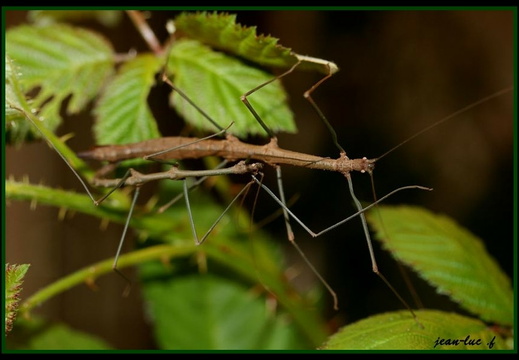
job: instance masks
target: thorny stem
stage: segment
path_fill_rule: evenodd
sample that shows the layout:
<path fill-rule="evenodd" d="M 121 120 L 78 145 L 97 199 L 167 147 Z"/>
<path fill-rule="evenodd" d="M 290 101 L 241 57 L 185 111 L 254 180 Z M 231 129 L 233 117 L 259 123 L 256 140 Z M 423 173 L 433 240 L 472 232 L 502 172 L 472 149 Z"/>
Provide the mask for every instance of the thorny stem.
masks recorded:
<path fill-rule="evenodd" d="M 227 251 L 220 249 L 222 245 L 208 243 L 201 247 L 194 245 L 159 245 L 135 251 L 122 255 L 119 259 L 119 269 L 149 261 L 189 256 L 201 251 L 213 259 L 233 269 L 253 282 L 257 282 L 257 267 L 262 266 L 255 262 L 251 255 L 242 249 L 235 246 L 231 248 L 225 247 Z M 295 296 L 294 291 L 287 287 L 286 283 L 279 280 L 278 275 L 274 273 L 269 268 L 265 267 L 258 270 L 262 272 L 262 280 L 276 296 L 277 301 L 290 313 L 303 332 L 316 346 L 320 345 L 326 336 L 323 325 L 315 314 L 308 311 L 307 305 Z M 61 279 L 39 291 L 27 299 L 20 308 L 22 315 L 28 317 L 33 308 L 67 290 L 83 283 L 92 283 L 100 276 L 112 272 L 112 259 L 108 259 L 82 269 Z"/>

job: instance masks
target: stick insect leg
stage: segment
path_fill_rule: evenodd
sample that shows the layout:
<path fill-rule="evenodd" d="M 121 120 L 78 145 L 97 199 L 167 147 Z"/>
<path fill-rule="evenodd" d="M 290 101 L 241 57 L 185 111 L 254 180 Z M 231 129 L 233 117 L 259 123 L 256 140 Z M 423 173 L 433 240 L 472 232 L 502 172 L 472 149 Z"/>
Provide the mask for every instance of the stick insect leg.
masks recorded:
<path fill-rule="evenodd" d="M 288 239 L 311 270 L 321 282 L 332 296 L 335 310 L 338 310 L 338 298 L 335 292 L 332 288 L 313 265 L 296 242 L 295 241 L 295 237 L 290 224 L 289 219 L 289 215 L 287 211 L 286 202 L 282 183 L 281 172 L 281 168 L 278 166 L 276 166 L 277 178 L 278 185 L 281 203 L 282 203 L 283 214 L 287 230 Z"/>
<path fill-rule="evenodd" d="M 183 194 L 186 201 L 186 205 L 191 226 L 196 245 L 201 245 L 206 239 L 216 226 L 221 220 L 235 202 L 242 194 L 248 190 L 253 183 L 253 181 L 251 181 L 245 185 L 242 189 L 231 201 L 207 231 L 201 238 L 198 237 L 195 226 L 192 214 L 189 198 L 189 189 L 187 185 L 187 181 L 184 179 L 183 188 Z"/>
<path fill-rule="evenodd" d="M 380 202 L 399 191 L 409 189 L 433 190 L 432 189 L 419 186 L 405 186 L 392 191 L 375 202 L 363 208 L 354 194 L 351 179 L 347 176 L 350 187 L 350 192 L 356 204 L 358 211 L 345 219 L 317 233 L 313 231 L 307 226 L 290 210 L 286 206 L 283 200 L 277 197 L 267 186 L 262 183 L 253 175 L 253 181 L 261 187 L 283 208 L 284 212 L 288 214 L 298 223 L 313 237 L 317 237 L 360 215 L 362 220 L 363 226 L 365 232 L 372 263 L 373 270 L 395 294 L 400 301 L 407 307 L 415 319 L 416 317 L 413 311 L 384 276 L 379 271 L 376 262 L 366 221 L 364 215 L 365 211 L 375 206 Z M 294 241 L 292 243 L 305 259 L 306 258 Z M 315 271 L 314 272 L 321 280 L 321 276 Z M 313 271 L 313 267 L 310 263 L 309 265 Z M 327 283 L 323 280 L 323 284 Z"/>
<path fill-rule="evenodd" d="M 383 281 L 390 289 L 394 294 L 404 305 L 411 313 L 416 320 L 416 315 L 412 309 L 380 271 L 379 271 L 374 252 L 370 235 L 366 220 L 361 203 L 360 202 L 355 195 L 353 190 L 353 186 L 350 174 L 347 174 L 346 177 L 348 181 L 349 190 L 356 207 L 360 213 L 360 216 L 367 243 L 372 264 L 372 271 L 383 280 Z"/>
<path fill-rule="evenodd" d="M 280 167 L 276 165 L 276 175 L 281 204 L 287 233 L 287 237 L 289 241 L 294 247 L 304 261 L 332 296 L 334 304 L 334 309 L 338 311 L 338 299 L 336 294 L 334 291 L 310 261 L 299 246 L 295 241 L 295 237 L 290 224 L 290 217 L 287 211 L 286 200 L 285 201 L 284 189 L 282 181 L 282 172 Z M 241 100 L 249 110 L 257 121 L 271 138 L 277 141 L 274 133 L 264 122 L 247 99 L 247 97 L 267 85 L 293 72 L 296 67 L 302 62 L 298 60 L 290 69 L 278 76 L 258 86 L 241 96 Z M 258 182 L 262 187 L 266 188 L 266 186 Z M 258 181 L 253 176 L 254 181 Z"/>
<path fill-rule="evenodd" d="M 314 101 L 311 95 L 315 89 L 328 79 L 334 74 L 333 68 L 328 64 L 326 64 L 329 71 L 328 74 L 316 83 L 308 90 L 303 95 L 306 100 L 310 103 L 321 119 L 325 124 L 329 131 L 332 137 L 334 144 L 338 148 L 340 152 L 346 154 L 346 153 L 342 146 L 339 144 L 337 134 L 335 130 L 329 122 L 327 118 Z"/>
<path fill-rule="evenodd" d="M 161 213 L 168 209 L 168 208 L 174 204 L 183 197 L 184 197 L 184 193 L 183 192 L 179 194 L 174 198 L 167 203 L 161 206 L 157 211 L 157 213 Z M 207 180 L 208 176 L 205 176 L 200 178 L 188 186 L 188 191 L 190 191 L 196 188 L 197 187 L 206 180 Z M 228 163 L 227 159 L 218 164 L 215 169 L 219 169 L 224 168 Z"/>
<path fill-rule="evenodd" d="M 120 271 L 117 267 L 118 260 L 121 252 L 129 225 L 133 212 L 137 199 L 140 193 L 140 188 L 138 185 L 135 189 L 131 205 L 127 217 L 121 237 L 119 243 L 112 267 L 112 269 L 126 281 L 127 285 L 123 293 L 125 297 L 129 294 L 131 287 L 131 280 Z"/>
<path fill-rule="evenodd" d="M 123 230 L 116 253 L 112 267 L 113 271 L 117 273 L 120 276 L 127 282 L 127 286 L 123 292 L 123 296 L 127 296 L 131 289 L 131 280 L 120 271 L 117 267 L 118 260 L 123 246 L 126 235 L 136 202 L 140 193 L 140 186 L 136 186 L 128 214 L 125 223 Z M 124 175 L 120 180 L 116 186 L 112 187 L 113 188 L 101 198 L 98 200 L 94 200 L 94 204 L 97 206 L 108 197 L 115 191 L 123 186 L 128 178 L 132 175 L 134 169 L 128 169 Z"/>
<path fill-rule="evenodd" d="M 408 304 L 379 270 L 374 253 L 372 243 L 363 209 L 353 190 L 353 186 L 350 174 L 348 173 L 344 176 L 346 176 L 348 183 L 350 194 L 360 215 L 363 228 L 365 235 L 372 264 L 372 269 L 375 274 L 379 276 L 406 308 L 411 312 L 412 316 L 416 319 L 416 315 Z M 315 84 L 308 90 L 304 94 L 305 99 L 307 99 L 317 113 L 318 115 L 325 124 L 331 134 L 334 144 L 344 156 L 346 153 L 343 147 L 339 144 L 337 134 L 322 111 L 320 109 L 313 99 L 311 95 L 321 84 L 332 76 L 334 72 L 332 68 L 327 63 L 328 70 L 329 70 L 328 74 Z M 373 189 L 375 203 L 378 203 Z M 344 220 L 339 223 L 345 222 Z"/>
<path fill-rule="evenodd" d="M 271 138 L 276 138 L 275 133 L 268 127 L 255 110 L 248 100 L 247 97 L 267 85 L 277 80 L 278 80 L 294 71 L 294 69 L 302 62 L 299 61 L 293 65 L 290 69 L 280 75 L 277 76 L 250 90 L 244 94 L 240 98 L 241 100 L 264 130 Z"/>

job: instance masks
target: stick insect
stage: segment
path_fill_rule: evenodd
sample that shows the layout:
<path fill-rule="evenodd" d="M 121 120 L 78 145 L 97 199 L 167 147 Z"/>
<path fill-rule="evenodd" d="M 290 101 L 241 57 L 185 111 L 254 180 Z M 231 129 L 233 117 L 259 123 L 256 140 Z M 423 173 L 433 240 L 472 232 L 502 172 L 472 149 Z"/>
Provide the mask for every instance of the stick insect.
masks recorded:
<path fill-rule="evenodd" d="M 301 236 L 298 236 L 298 238 L 301 238 Z M 321 88 L 320 89 L 321 91 Z M 364 249 L 364 251 L 365 251 L 365 250 Z"/>
<path fill-rule="evenodd" d="M 173 137 L 156 139 L 129 145 L 99 147 L 91 151 L 82 153 L 80 157 L 112 162 L 141 157 L 145 159 L 163 160 L 193 158 L 202 158 L 208 156 L 216 156 L 232 161 L 244 159 L 258 160 L 276 167 L 279 196 L 252 175 L 253 182 L 269 194 L 282 209 L 285 220 L 288 239 L 329 292 L 333 298 L 334 308 L 338 310 L 338 299 L 334 291 L 314 267 L 296 242 L 289 220 L 293 219 L 313 237 L 317 237 L 345 223 L 357 215 L 361 217 L 373 270 L 415 317 L 413 310 L 380 271 L 379 271 L 367 225 L 363 212 L 375 204 L 363 208 L 354 192 L 350 173 L 355 171 L 372 174 L 374 163 L 400 146 L 420 135 L 431 128 L 440 124 L 479 105 L 509 92 L 513 89 L 506 88 L 468 105 L 414 135 L 376 159 L 349 159 L 344 149 L 339 143 L 335 132 L 311 95 L 315 89 L 336 72 L 336 64 L 309 57 L 296 55 L 299 61 L 284 73 L 258 86 L 242 95 L 241 100 L 271 139 L 268 144 L 261 146 L 246 144 L 229 134 L 225 140 L 216 141 L 207 139 Z M 248 97 L 273 81 L 278 80 L 291 73 L 303 62 L 319 62 L 328 68 L 328 74 L 305 92 L 304 96 L 327 126 L 332 136 L 333 142 L 340 152 L 339 158 L 331 159 L 293 152 L 280 148 L 275 134 L 264 122 L 250 103 Z M 326 170 L 340 173 L 347 179 L 349 191 L 358 212 L 353 215 L 327 227 L 323 231 L 314 232 L 287 207 L 281 177 L 281 165 L 291 165 L 311 169 Z M 100 186 L 116 188 L 123 185 L 140 185 L 148 181 L 167 177 L 163 174 L 145 176 L 137 172 L 120 179 L 97 179 L 94 184 Z M 193 106 L 222 132 L 226 130 L 221 127 L 179 89 L 164 75 L 162 79 Z M 395 190 L 381 198 L 380 201 L 401 190 L 415 188 L 426 190 L 432 190 L 421 186 L 407 186 Z M 188 191 L 184 186 L 184 195 L 187 201 Z M 196 231 L 193 224 L 193 232 L 196 238 Z M 201 243 L 205 237 L 201 241 L 196 239 L 197 244 Z"/>

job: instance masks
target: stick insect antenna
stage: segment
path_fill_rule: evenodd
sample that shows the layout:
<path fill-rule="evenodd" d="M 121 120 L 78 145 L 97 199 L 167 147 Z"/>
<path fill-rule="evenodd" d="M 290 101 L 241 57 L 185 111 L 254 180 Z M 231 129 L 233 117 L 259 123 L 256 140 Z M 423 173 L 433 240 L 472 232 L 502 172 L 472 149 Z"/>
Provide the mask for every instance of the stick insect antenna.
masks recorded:
<path fill-rule="evenodd" d="M 398 148 L 409 142 L 419 136 L 431 129 L 459 115 L 492 99 L 496 98 L 513 90 L 513 86 L 510 86 L 494 93 L 468 105 L 456 111 L 434 123 L 421 130 L 392 148 L 374 160 L 377 161 L 384 157 Z"/>

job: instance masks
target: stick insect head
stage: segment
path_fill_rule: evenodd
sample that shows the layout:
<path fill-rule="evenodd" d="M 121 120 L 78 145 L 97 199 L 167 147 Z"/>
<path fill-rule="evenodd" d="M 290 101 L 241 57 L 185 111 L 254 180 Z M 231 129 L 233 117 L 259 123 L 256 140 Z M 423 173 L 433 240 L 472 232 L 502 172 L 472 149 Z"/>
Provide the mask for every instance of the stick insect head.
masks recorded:
<path fill-rule="evenodd" d="M 344 159 L 348 162 L 345 162 L 343 168 L 341 172 L 345 175 L 349 174 L 349 172 L 354 171 L 358 171 L 362 173 L 367 173 L 371 175 L 374 169 L 375 165 L 374 165 L 377 159 L 368 159 L 364 157 L 360 159 L 349 159 L 344 155 L 339 159 Z"/>

